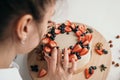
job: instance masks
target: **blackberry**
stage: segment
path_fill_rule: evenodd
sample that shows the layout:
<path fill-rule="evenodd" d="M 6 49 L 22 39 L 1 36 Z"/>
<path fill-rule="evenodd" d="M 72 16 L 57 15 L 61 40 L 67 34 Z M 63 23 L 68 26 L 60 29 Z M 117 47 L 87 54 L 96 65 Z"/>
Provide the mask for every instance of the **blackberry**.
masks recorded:
<path fill-rule="evenodd" d="M 68 35 L 69 35 L 69 32 L 65 33 Z"/>

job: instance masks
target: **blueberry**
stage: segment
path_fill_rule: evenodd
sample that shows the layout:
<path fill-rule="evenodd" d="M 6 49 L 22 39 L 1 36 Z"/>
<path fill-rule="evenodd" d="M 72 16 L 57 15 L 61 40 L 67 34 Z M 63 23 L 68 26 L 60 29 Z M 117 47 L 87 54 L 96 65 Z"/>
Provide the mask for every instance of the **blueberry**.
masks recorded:
<path fill-rule="evenodd" d="M 90 47 L 88 44 L 86 47 L 89 51 Z"/>
<path fill-rule="evenodd" d="M 79 52 L 74 53 L 77 55 L 75 56 L 80 56 Z"/>
<path fill-rule="evenodd" d="M 69 35 L 69 32 L 65 33 L 68 35 Z"/>
<path fill-rule="evenodd" d="M 77 56 L 78 59 L 81 59 L 81 56 Z"/>
<path fill-rule="evenodd" d="M 81 36 L 84 36 L 84 34 L 81 34 Z"/>
<path fill-rule="evenodd" d="M 92 72 L 92 68 L 90 66 L 89 70 L 89 74 L 94 74 Z"/>
<path fill-rule="evenodd" d="M 84 42 L 80 41 L 79 44 L 82 45 L 83 43 Z"/>
<path fill-rule="evenodd" d="M 60 27 L 62 28 L 65 28 L 66 25 L 63 23 L 63 25 L 62 23 Z"/>
<path fill-rule="evenodd" d="M 108 54 L 108 51 L 104 49 L 103 50 L 102 52 L 105 54 Z"/>
<path fill-rule="evenodd" d="M 64 32 L 65 34 L 65 30 L 61 30 L 62 35 Z"/>
<path fill-rule="evenodd" d="M 34 65 L 35 68 L 38 68 L 38 65 Z"/>
<path fill-rule="evenodd" d="M 71 49 L 73 49 L 73 46 L 68 47 Z"/>
<path fill-rule="evenodd" d="M 76 52 L 72 52 L 71 54 L 76 54 Z"/>
<path fill-rule="evenodd" d="M 91 66 L 92 69 L 95 70 L 98 68 L 95 66 Z"/>
<path fill-rule="evenodd" d="M 31 69 L 35 67 L 33 65 L 29 66 L 31 67 Z"/>
<path fill-rule="evenodd" d="M 78 28 L 76 28 L 72 30 L 74 31 L 72 32 L 76 33 L 78 30 Z"/>
<path fill-rule="evenodd" d="M 32 65 L 30 66 L 32 71 L 37 72 L 38 72 L 38 65 Z"/>
<path fill-rule="evenodd" d="M 51 36 L 50 37 L 51 40 L 55 40 L 55 37 Z"/>

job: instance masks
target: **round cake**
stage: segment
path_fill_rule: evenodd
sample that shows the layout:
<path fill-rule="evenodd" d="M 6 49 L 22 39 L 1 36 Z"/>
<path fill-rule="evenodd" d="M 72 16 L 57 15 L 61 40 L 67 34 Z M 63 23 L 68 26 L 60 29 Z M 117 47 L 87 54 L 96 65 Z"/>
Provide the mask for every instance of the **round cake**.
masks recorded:
<path fill-rule="evenodd" d="M 91 29 L 85 25 L 84 24 L 80 24 L 79 22 L 79 24 L 70 22 L 71 21 L 66 21 L 65 23 L 59 24 L 52 23 L 49 27 L 48 25 L 48 32 L 42 40 L 41 43 L 42 43 L 41 46 L 41 51 L 43 55 L 38 56 L 42 59 L 44 55 L 44 53 L 46 53 L 50 56 L 51 56 L 51 52 L 54 47 L 60 48 L 62 50 L 65 48 L 67 48 L 69 55 L 69 59 L 70 65 L 71 67 L 71 61 L 73 57 L 77 63 L 77 67 L 76 72 L 81 69 L 90 61 L 91 55 L 91 49 L 92 35 L 93 37 L 92 33 L 92 29 Z"/>

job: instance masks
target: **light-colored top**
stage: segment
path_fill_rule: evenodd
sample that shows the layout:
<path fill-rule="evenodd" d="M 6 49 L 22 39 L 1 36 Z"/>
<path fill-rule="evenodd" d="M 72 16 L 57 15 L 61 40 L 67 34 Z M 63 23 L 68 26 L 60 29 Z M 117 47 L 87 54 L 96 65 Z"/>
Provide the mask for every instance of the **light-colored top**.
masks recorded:
<path fill-rule="evenodd" d="M 19 72 L 19 66 L 14 62 L 12 62 L 10 66 L 10 68 L 8 68 L 0 69 L 0 80 L 22 80 L 22 79 Z"/>

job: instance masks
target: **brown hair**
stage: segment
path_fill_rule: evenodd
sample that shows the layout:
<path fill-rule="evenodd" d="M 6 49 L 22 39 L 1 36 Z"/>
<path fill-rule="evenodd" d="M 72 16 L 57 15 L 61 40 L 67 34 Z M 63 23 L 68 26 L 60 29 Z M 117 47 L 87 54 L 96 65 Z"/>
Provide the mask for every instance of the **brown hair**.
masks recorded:
<path fill-rule="evenodd" d="M 6 29 L 7 29 L 11 22 L 16 22 L 16 20 L 17 20 L 22 16 L 26 14 L 31 14 L 36 22 L 41 22 L 43 19 L 44 15 L 46 11 L 46 7 L 52 6 L 55 2 L 57 0 L 1 0 L 0 3 L 0 41 L 4 40 L 5 39 L 4 34 Z"/>

